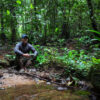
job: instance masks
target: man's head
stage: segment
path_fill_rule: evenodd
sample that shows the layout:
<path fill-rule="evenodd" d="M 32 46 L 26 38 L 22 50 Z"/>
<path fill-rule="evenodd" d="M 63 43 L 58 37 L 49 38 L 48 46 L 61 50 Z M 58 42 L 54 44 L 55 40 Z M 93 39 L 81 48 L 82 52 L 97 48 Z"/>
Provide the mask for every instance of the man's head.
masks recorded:
<path fill-rule="evenodd" d="M 28 36 L 25 34 L 23 34 L 22 37 L 22 39 L 21 39 L 24 44 L 26 44 L 28 41 Z"/>

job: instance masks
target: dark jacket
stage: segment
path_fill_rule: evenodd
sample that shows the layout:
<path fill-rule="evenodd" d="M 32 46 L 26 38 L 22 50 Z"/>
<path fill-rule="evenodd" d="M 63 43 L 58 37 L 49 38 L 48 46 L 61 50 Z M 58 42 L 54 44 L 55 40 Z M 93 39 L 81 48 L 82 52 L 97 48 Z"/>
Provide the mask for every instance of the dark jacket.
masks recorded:
<path fill-rule="evenodd" d="M 24 43 L 21 42 L 17 43 L 14 49 L 15 53 L 20 56 L 21 56 L 25 53 L 29 53 L 31 50 L 34 54 L 35 57 L 37 55 L 37 51 L 35 49 L 31 44 L 27 43 L 28 44 L 22 44 Z"/>

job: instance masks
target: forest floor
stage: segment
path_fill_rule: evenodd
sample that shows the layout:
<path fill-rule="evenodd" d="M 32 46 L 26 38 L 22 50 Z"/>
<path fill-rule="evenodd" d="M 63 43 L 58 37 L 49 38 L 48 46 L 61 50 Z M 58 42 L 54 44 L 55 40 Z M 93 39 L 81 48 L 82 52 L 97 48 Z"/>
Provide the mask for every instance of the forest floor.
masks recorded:
<path fill-rule="evenodd" d="M 75 98 L 78 100 L 89 100 L 89 97 L 94 98 L 96 97 L 92 96 L 90 92 L 91 84 L 84 81 L 78 81 L 80 82 L 76 85 L 78 86 L 72 85 L 76 83 L 75 82 L 70 76 L 66 77 L 63 75 L 64 71 L 64 68 L 52 68 L 54 67 L 47 69 L 43 69 L 39 68 L 39 69 L 32 68 L 28 68 L 28 71 L 26 72 L 21 72 L 21 73 L 16 71 L 13 67 L 11 68 L 5 68 L 7 67 L 0 69 L 0 100 L 33 100 L 35 98 L 34 100 L 39 100 L 40 97 L 44 99 L 40 99 L 43 100 L 75 100 Z M 5 59 L 5 55 L 8 54 L 13 54 L 13 47 L 15 46 L 8 46 L 6 45 L 0 48 L 0 59 L 3 60 Z M 32 87 L 34 92 L 34 90 L 33 86 L 35 87 L 35 91 L 38 91 L 35 93 L 33 92 L 29 94 L 30 91 L 32 91 L 31 89 Z M 17 91 L 21 91 L 19 94 L 16 95 L 12 93 Z M 73 45 L 69 46 L 67 46 L 71 49 L 75 49 Z M 26 93 L 22 93 L 26 91 L 24 90 L 28 91 Z M 6 96 L 2 98 L 1 97 L 1 96 Z M 7 92 L 9 93 L 8 95 L 6 94 Z M 57 96 L 60 94 L 62 96 Z M 50 91 L 49 92 L 49 93 L 46 92 Z M 50 88 L 52 87 L 53 89 Z M 62 91 L 64 92 L 59 92 Z M 40 93 L 43 92 L 42 94 Z M 38 89 L 37 87 L 38 85 Z M 19 88 L 20 86 L 20 90 Z M 9 89 L 10 87 L 10 91 Z M 2 93 L 3 91 L 3 95 Z M 49 94 L 49 98 L 48 96 Z M 21 90 L 22 88 L 22 91 Z M 73 91 L 75 92 L 72 92 Z M 14 99 L 11 99 L 12 98 Z"/>
<path fill-rule="evenodd" d="M 42 80 L 48 81 L 51 80 L 49 81 L 53 80 L 56 81 L 55 77 L 62 74 L 60 73 L 63 73 L 64 69 L 61 69 L 59 72 L 59 69 L 52 68 L 50 69 L 45 69 L 45 72 L 44 69 L 36 69 L 33 67 L 34 68 L 29 68 L 28 67 L 27 72 L 23 72 L 21 73 L 17 71 L 13 68 L 15 66 L 13 66 L 10 68 L 8 68 L 8 67 L 4 65 L 4 66 L 4 68 L 1 68 L 0 73 L 1 78 L 0 79 L 1 85 L 0 83 L 0 88 L 3 87 L 5 88 L 10 86 L 19 85 L 30 84 L 35 82 L 36 81 L 32 80 L 32 78 L 30 80 L 30 77 L 40 78 Z M 5 55 L 10 54 L 10 55 L 14 54 L 13 51 L 13 47 L 15 46 L 9 46 L 7 47 L 6 45 L 1 48 L 0 49 L 0 60 L 4 61 L 4 64 L 6 63 L 5 60 L 5 58 L 6 60 Z"/>
<path fill-rule="evenodd" d="M 54 83 L 61 86 L 65 87 L 67 86 L 71 87 L 70 84 L 71 86 L 74 82 L 73 79 L 69 76 L 66 78 L 64 75 L 64 71 L 66 70 L 62 67 L 57 68 L 59 67 L 46 68 L 42 69 L 44 68 L 35 69 L 33 66 L 33 68 L 29 68 L 28 67 L 27 72 L 23 72 L 21 73 L 15 70 L 13 67 L 9 68 L 6 66 L 4 66 L 3 70 L 1 67 L 0 74 L 1 78 L 0 79 L 0 88 L 4 88 L 20 85 L 25 85 L 35 83 L 34 78 L 32 81 L 32 77 L 36 77 L 35 78 L 43 81 L 37 81 L 40 82 L 40 83 L 44 81 L 45 82 L 51 82 L 46 84 L 49 84 Z M 10 55 L 14 54 L 13 50 L 14 46 L 12 45 L 4 45 L 4 46 L 0 48 L 0 60 L 5 60 L 5 55 L 10 54 Z M 84 88 L 88 88 L 89 87 L 85 85 L 87 84 L 83 81 L 78 83 Z M 75 47 L 71 45 L 70 44 L 69 48 L 72 49 Z"/>

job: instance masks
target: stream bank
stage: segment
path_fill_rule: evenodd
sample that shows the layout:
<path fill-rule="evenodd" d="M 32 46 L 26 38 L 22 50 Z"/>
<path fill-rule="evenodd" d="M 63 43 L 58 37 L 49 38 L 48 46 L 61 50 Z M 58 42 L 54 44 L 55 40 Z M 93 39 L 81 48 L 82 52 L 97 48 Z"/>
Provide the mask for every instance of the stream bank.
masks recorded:
<path fill-rule="evenodd" d="M 76 79 L 71 74 L 74 74 L 75 71 L 77 72 L 77 69 L 76 67 L 71 65 L 72 66 L 68 69 L 68 67 L 64 67 L 62 64 L 62 60 L 60 60 L 60 62 L 56 59 L 53 61 L 51 58 L 57 57 L 54 55 L 50 55 L 50 56 L 48 55 L 50 61 L 49 63 L 46 63 L 42 66 L 46 65 L 50 65 L 49 67 L 45 66 L 46 67 L 40 67 L 36 69 L 33 66 L 29 68 L 27 72 L 18 72 L 13 68 L 15 67 L 13 64 L 12 60 L 10 64 L 9 61 L 10 59 L 6 59 L 8 58 L 4 55 L 9 56 L 9 55 L 6 55 L 6 51 L 2 50 L 4 57 L 2 56 L 0 56 L 0 62 L 1 68 L 5 68 L 0 70 L 0 97 L 2 97 L 1 100 L 22 100 L 33 100 L 34 96 L 37 98 L 39 98 L 35 100 L 56 100 L 56 98 L 59 100 L 96 100 L 100 100 L 95 96 L 100 96 L 93 90 L 92 89 L 92 85 L 89 83 L 85 81 L 81 81 Z M 68 53 L 69 57 L 67 57 L 71 59 L 70 54 L 73 54 L 77 51 L 69 51 Z M 52 48 L 50 52 L 48 51 L 50 49 L 46 49 L 48 53 L 49 54 L 51 51 L 55 54 L 54 49 L 52 50 Z M 10 57 L 10 58 L 13 59 L 14 56 L 12 55 L 10 51 L 9 51 Z M 71 67 L 71 70 L 68 75 L 65 75 L 65 72 L 70 70 Z M 47 89 L 49 86 L 49 90 L 50 91 L 44 89 L 46 88 Z M 16 95 L 15 95 L 17 92 L 18 94 L 20 90 L 20 94 Z M 72 68 L 73 68 L 75 67 L 76 69 L 76 70 L 73 70 Z M 32 94 L 30 94 L 29 96 L 30 90 Z M 44 62 L 45 60 L 45 59 L 49 59 L 45 57 Z M 72 61 L 69 59 L 68 59 L 68 61 Z M 52 95 L 50 94 L 49 93 L 49 92 L 53 94 Z M 42 98 L 41 94 L 42 95 L 43 95 L 43 99 Z M 80 75 L 80 73 L 77 74 Z M 38 86 L 40 88 L 37 88 Z M 26 90 L 27 92 L 27 93 L 25 92 Z M 15 93 L 14 95 L 13 92 Z M 61 95 L 60 97 L 58 96 Z M 65 99 L 64 97 L 65 94 Z M 79 66 L 78 68 L 80 68 Z M 36 88 L 34 88 L 35 86 Z M 44 88 L 42 88 L 43 86 Z M 31 89 L 32 87 L 32 91 Z M 54 62 L 51 62 L 52 61 Z M 36 91 L 38 92 L 35 92 Z M 42 93 L 43 91 L 43 94 Z M 49 96 L 51 97 L 48 97 Z"/>
<path fill-rule="evenodd" d="M 80 83 L 79 87 L 77 87 L 70 85 L 68 87 L 68 84 L 71 84 L 71 81 L 68 82 L 68 78 L 64 84 L 64 80 L 65 82 L 64 78 L 62 79 L 54 79 L 54 74 L 52 70 L 52 73 L 50 72 L 47 73 L 47 72 L 36 70 L 38 69 L 27 69 L 29 70 L 28 72 L 24 72 L 20 73 L 13 69 L 1 69 L 0 72 L 0 77 L 1 75 L 0 82 L 0 100 L 97 100 L 92 98 L 96 98 L 96 97 L 91 95 L 91 92 L 87 90 L 90 87 L 86 86 L 86 83 L 82 81 L 80 81 Z M 51 81 L 49 75 L 52 74 L 52 76 Z"/>

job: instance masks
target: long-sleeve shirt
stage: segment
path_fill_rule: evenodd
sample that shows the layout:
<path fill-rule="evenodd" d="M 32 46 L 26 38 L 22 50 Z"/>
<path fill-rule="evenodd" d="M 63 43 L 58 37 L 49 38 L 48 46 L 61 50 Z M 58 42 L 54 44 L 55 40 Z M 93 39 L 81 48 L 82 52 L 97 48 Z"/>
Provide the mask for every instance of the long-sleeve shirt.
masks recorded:
<path fill-rule="evenodd" d="M 34 54 L 35 57 L 37 55 L 37 51 L 35 49 L 31 44 L 27 43 L 28 44 L 22 44 L 24 43 L 21 42 L 17 43 L 14 49 L 15 53 L 19 56 L 21 56 L 25 53 L 29 53 L 31 50 Z"/>

